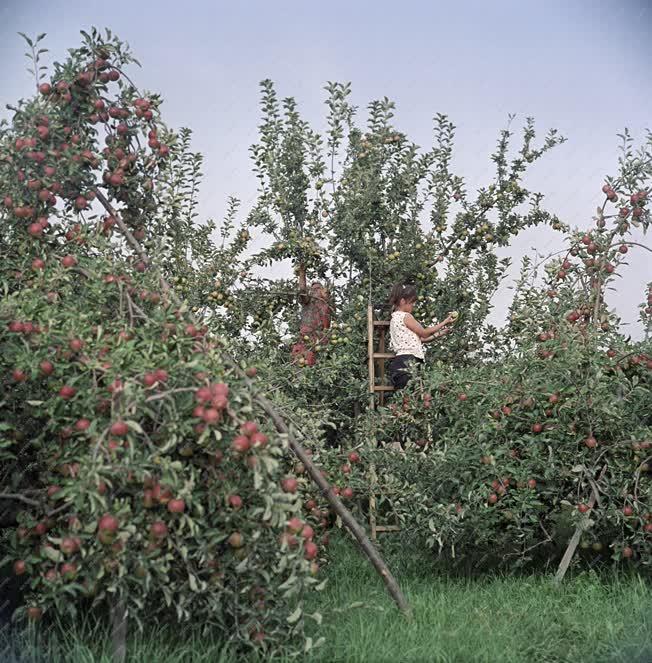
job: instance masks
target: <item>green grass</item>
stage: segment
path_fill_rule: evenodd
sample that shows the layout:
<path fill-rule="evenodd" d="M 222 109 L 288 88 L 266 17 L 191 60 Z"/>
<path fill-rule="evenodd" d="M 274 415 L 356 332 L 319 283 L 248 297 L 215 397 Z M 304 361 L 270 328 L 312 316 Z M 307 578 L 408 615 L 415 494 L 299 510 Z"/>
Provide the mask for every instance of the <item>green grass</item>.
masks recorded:
<path fill-rule="evenodd" d="M 348 540 L 342 538 L 333 543 L 333 561 L 327 571 L 329 586 L 308 607 L 321 612 L 325 618 L 320 633 L 327 641 L 307 660 L 321 663 L 356 662 L 510 663 L 533 662 L 641 663 L 652 661 L 652 588 L 637 576 L 584 574 L 566 580 L 562 587 L 553 586 L 550 576 L 497 576 L 468 579 L 450 578 L 434 571 L 426 556 L 398 551 L 386 556 L 412 606 L 415 618 L 408 622 L 397 611 L 371 567 Z M 193 637 L 191 633 L 153 627 L 129 640 L 128 660 L 161 663 L 230 663 L 244 660 L 229 653 L 217 639 Z M 92 634 L 90 623 L 81 625 L 76 635 L 59 639 L 50 651 L 43 652 L 43 661 L 90 662 L 111 660 L 104 629 Z"/>
<path fill-rule="evenodd" d="M 330 616 L 325 622 L 326 643 L 321 656 L 323 661 L 404 661 L 461 662 L 590 661 L 652 661 L 652 588 L 636 577 L 612 576 L 606 581 L 593 574 L 571 578 L 561 587 L 554 586 L 549 576 L 506 576 L 465 579 L 455 579 L 434 574 L 432 568 L 417 556 L 402 565 L 400 556 L 390 555 L 391 565 L 413 609 L 414 618 L 411 623 L 399 617 L 370 568 L 358 560 L 351 545 L 340 542 L 335 563 L 329 573 L 330 585 L 323 599 L 325 606 L 340 607 L 360 603 L 364 606 Z"/>

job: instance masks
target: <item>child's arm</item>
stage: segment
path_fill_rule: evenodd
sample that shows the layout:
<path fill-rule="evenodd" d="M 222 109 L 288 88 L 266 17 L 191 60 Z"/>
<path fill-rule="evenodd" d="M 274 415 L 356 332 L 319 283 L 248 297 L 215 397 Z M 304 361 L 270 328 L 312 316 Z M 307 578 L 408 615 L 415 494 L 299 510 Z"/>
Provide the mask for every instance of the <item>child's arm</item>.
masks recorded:
<path fill-rule="evenodd" d="M 422 339 L 422 343 L 429 343 L 436 339 L 446 335 L 452 331 L 451 327 L 446 327 L 426 338 Z"/>
<path fill-rule="evenodd" d="M 447 325 L 452 323 L 454 320 L 450 315 L 443 321 L 433 326 L 423 328 L 409 312 L 404 318 L 405 326 L 419 336 L 422 340 L 429 337 L 438 332 Z"/>

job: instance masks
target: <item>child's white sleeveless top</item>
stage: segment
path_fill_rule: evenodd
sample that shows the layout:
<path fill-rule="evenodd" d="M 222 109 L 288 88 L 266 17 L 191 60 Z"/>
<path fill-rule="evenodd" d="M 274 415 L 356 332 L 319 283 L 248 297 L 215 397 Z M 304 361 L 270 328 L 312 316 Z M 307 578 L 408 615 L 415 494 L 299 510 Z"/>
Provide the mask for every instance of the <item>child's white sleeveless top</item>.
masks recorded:
<path fill-rule="evenodd" d="M 424 348 L 419 336 L 405 326 L 404 319 L 408 312 L 403 311 L 394 311 L 391 316 L 390 327 L 390 347 L 396 355 L 402 355 L 409 354 L 424 359 Z"/>

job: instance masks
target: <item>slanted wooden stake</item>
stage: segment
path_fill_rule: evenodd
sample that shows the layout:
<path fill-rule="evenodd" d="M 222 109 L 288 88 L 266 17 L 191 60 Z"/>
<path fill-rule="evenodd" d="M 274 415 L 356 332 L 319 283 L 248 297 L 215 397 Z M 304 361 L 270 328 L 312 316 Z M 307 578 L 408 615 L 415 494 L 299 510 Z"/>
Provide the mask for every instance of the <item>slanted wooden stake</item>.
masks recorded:
<path fill-rule="evenodd" d="M 358 523 L 334 492 L 332 488 L 323 477 L 303 448 L 297 441 L 294 436 L 273 406 L 265 397 L 258 395 L 254 399 L 272 419 L 277 429 L 286 435 L 290 446 L 298 458 L 304 465 L 309 475 L 318 486 L 333 509 L 358 542 L 361 548 L 383 580 L 390 594 L 397 604 L 402 613 L 409 618 L 411 617 L 411 609 L 397 582 L 389 569 L 367 536 L 366 532 Z"/>
<path fill-rule="evenodd" d="M 561 583 L 571 562 L 585 527 L 582 519 L 578 524 L 571 538 L 558 568 L 555 578 L 557 584 Z M 598 496 L 594 487 L 588 503 L 589 509 L 592 509 L 596 502 Z M 607 467 L 605 464 L 597 480 L 600 481 L 606 472 Z"/>

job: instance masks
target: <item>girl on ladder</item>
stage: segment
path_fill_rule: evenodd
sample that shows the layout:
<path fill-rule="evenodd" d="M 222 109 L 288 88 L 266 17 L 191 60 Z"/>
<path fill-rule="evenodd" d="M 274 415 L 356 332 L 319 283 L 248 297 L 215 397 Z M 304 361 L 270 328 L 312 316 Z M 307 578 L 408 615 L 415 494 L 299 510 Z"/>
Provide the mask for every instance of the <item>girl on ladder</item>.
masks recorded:
<path fill-rule="evenodd" d="M 409 285 L 395 284 L 391 291 L 389 302 L 391 308 L 390 335 L 390 347 L 396 355 L 391 361 L 389 367 L 389 373 L 392 384 L 396 390 L 404 388 L 407 384 L 411 376 L 410 366 L 414 363 L 424 364 L 424 351 L 423 344 L 430 342 L 436 338 L 444 335 L 450 331 L 450 326 L 457 318 L 451 314 L 442 322 L 432 326 L 424 328 L 415 319 L 412 314 L 417 297 L 417 292 L 414 286 Z"/>

